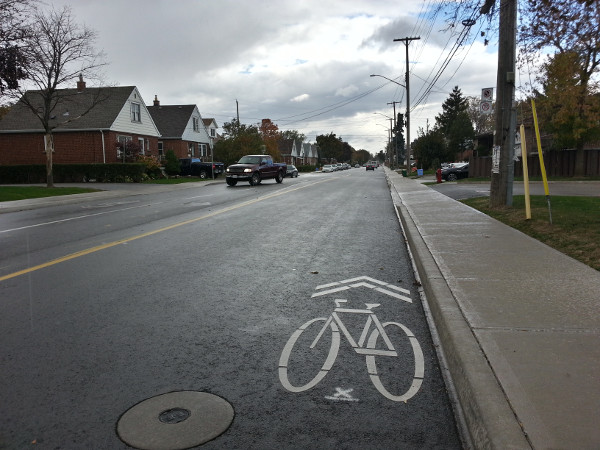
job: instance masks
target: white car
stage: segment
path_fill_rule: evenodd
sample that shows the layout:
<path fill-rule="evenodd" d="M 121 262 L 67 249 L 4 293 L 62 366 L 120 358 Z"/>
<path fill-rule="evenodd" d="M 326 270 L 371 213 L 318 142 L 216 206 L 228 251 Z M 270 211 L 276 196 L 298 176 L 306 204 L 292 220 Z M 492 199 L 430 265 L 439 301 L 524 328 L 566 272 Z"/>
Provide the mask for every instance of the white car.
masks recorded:
<path fill-rule="evenodd" d="M 324 165 L 322 171 L 323 172 L 333 172 L 335 170 L 333 166 L 331 165 Z"/>

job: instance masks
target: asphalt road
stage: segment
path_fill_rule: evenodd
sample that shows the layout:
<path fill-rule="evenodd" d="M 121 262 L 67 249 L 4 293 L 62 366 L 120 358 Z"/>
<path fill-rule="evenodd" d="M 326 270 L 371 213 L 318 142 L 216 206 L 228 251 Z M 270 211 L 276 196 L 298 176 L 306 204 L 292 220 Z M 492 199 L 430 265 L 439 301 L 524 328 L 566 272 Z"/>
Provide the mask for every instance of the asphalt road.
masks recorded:
<path fill-rule="evenodd" d="M 232 406 L 235 415 L 222 434 L 202 446 L 206 448 L 461 448 L 458 433 L 406 249 L 383 172 L 355 169 L 338 173 L 304 175 L 279 185 L 270 180 L 252 188 L 244 182 L 233 188 L 222 184 L 143 195 L 137 195 L 3 214 L 0 234 L 0 449 L 18 449 L 32 446 L 55 449 L 128 449 L 117 429 L 123 414 L 145 400 L 182 390 L 216 394 Z M 144 425 L 152 430 L 185 428 L 192 420 L 182 416 L 178 425 L 153 419 Z M 182 409 L 165 411 L 176 418 Z"/>

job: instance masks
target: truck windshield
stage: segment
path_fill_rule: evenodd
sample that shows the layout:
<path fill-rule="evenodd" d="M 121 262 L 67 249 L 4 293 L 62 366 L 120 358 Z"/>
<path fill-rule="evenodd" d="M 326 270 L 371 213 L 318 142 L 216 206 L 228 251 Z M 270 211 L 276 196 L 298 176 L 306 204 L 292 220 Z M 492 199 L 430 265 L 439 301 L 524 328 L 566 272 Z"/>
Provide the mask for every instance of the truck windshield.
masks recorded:
<path fill-rule="evenodd" d="M 240 164 L 259 164 L 260 162 L 260 156 L 244 156 L 237 162 Z"/>

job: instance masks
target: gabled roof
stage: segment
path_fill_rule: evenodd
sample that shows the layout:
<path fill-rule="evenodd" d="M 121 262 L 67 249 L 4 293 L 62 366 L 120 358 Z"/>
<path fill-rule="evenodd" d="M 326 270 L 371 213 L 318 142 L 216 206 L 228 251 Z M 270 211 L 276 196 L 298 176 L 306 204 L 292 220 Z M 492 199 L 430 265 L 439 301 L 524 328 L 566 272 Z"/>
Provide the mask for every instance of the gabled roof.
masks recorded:
<path fill-rule="evenodd" d="M 160 133 L 164 139 L 173 138 L 181 138 L 183 135 L 187 125 L 189 122 L 196 107 L 196 105 L 169 105 L 161 106 L 148 106 L 147 108 Z"/>
<path fill-rule="evenodd" d="M 216 122 L 214 118 L 202 118 L 203 122 L 206 127 L 209 127 L 214 124 L 214 128 L 218 128 L 218 124 Z"/>
<path fill-rule="evenodd" d="M 278 142 L 278 147 L 279 151 L 282 156 L 289 155 L 291 155 L 293 146 L 293 139 L 280 139 Z"/>
<path fill-rule="evenodd" d="M 77 89 L 60 89 L 60 100 L 52 110 L 50 125 L 58 124 L 54 130 L 105 130 L 111 127 L 135 88 L 134 86 L 86 88 L 81 91 Z M 40 121 L 24 103 L 22 97 L 10 110 L 0 122 L 0 131 L 24 131 L 37 132 L 42 131 L 42 126 Z M 41 105 L 42 99 L 39 91 L 27 91 L 23 96 L 34 105 Z M 95 100 L 100 102 L 83 116 L 77 117 L 86 112 Z M 62 124 L 69 119 L 73 121 Z"/>

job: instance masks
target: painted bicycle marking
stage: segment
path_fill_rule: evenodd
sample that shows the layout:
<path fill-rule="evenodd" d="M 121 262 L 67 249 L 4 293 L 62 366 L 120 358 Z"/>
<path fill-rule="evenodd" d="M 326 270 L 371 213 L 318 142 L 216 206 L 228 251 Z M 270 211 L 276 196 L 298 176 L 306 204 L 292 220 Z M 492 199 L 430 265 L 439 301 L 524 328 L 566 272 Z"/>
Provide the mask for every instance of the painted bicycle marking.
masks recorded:
<path fill-rule="evenodd" d="M 312 294 L 312 298 L 362 287 L 368 288 L 387 295 L 407 302 L 412 303 L 412 299 L 409 297 L 410 291 L 388 283 L 366 276 L 362 276 L 354 278 L 330 283 L 315 287 L 319 291 Z"/>
<path fill-rule="evenodd" d="M 343 335 L 357 354 L 365 355 L 367 370 L 371 380 L 376 389 L 387 398 L 393 401 L 406 401 L 416 395 L 422 384 L 424 376 L 424 359 L 421 347 L 416 337 L 407 327 L 399 323 L 391 322 L 381 323 L 373 310 L 380 305 L 376 303 L 365 303 L 366 309 L 355 309 L 343 307 L 347 300 L 335 299 L 336 307 L 329 317 L 324 317 L 312 319 L 300 326 L 290 337 L 281 353 L 279 364 L 279 378 L 283 387 L 289 391 L 297 393 L 313 388 L 326 376 L 335 363 L 339 350 L 341 338 Z M 410 386 L 405 392 L 395 395 L 387 390 L 381 380 L 377 369 L 376 358 L 391 357 L 399 356 L 387 332 L 392 327 L 396 327 L 402 330 L 409 340 L 414 358 L 414 372 Z M 294 385 L 289 381 L 288 370 L 291 353 L 299 350 L 295 345 L 302 334 L 307 333 L 310 338 L 320 328 L 308 350 L 314 349 L 319 341 L 330 337 L 331 341 L 326 358 L 318 373 L 309 381 L 301 385 Z M 366 322 L 358 340 L 354 339 L 341 319 L 340 314 L 362 314 L 367 316 Z M 378 345 L 380 338 L 382 343 Z"/>

